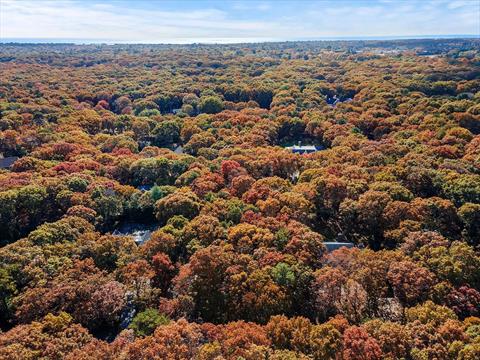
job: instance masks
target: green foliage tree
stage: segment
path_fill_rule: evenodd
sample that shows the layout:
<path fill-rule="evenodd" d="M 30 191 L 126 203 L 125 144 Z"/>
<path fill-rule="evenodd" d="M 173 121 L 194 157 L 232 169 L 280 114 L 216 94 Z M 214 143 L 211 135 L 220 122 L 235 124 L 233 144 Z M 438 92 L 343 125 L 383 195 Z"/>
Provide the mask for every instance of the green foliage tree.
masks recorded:
<path fill-rule="evenodd" d="M 167 325 L 170 321 L 166 316 L 162 314 L 157 310 L 152 308 L 148 308 L 142 312 L 138 313 L 133 319 L 129 327 L 131 329 L 134 331 L 136 336 L 143 337 L 151 335 L 155 329 L 159 326 L 163 325 Z"/>
<path fill-rule="evenodd" d="M 204 113 L 211 114 L 215 114 L 220 112 L 223 110 L 224 106 L 223 102 L 219 97 L 215 96 L 205 96 L 200 99 L 199 106 L 200 111 Z"/>

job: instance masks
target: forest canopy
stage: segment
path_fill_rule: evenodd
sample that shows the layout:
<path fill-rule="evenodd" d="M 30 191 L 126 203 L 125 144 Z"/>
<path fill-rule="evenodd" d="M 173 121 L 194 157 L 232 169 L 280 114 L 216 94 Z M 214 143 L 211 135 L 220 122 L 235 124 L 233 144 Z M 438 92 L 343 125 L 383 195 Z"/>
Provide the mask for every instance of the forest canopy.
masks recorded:
<path fill-rule="evenodd" d="M 0 54 L 0 359 L 369 359 L 452 359 L 471 360 L 480 358 L 480 47 L 479 39 L 451 39 L 445 40 L 335 41 L 221 45 L 145 45 L 1 44 Z"/>

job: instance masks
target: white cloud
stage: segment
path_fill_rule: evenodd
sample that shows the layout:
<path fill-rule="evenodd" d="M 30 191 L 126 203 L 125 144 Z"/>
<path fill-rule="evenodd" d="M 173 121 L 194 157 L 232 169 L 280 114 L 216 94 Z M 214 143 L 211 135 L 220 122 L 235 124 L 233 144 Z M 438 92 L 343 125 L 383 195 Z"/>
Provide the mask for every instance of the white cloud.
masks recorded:
<path fill-rule="evenodd" d="M 110 4 L 98 4 L 87 6 L 71 1 L 2 1 L 1 36 L 5 38 L 35 37 L 44 38 L 94 38 L 118 40 L 141 40 L 162 41 L 168 39 L 188 37 L 202 37 L 209 36 L 218 37 L 219 30 L 224 37 L 237 37 L 253 35 L 257 32 L 266 30 L 266 24 L 262 22 L 228 19 L 226 13 L 217 9 L 171 11 L 124 8 Z"/>
<path fill-rule="evenodd" d="M 467 6 L 471 6 L 473 5 L 480 6 L 478 1 L 476 0 L 456 0 L 458 1 L 453 1 L 448 3 L 447 7 L 450 9 L 455 9 Z"/>

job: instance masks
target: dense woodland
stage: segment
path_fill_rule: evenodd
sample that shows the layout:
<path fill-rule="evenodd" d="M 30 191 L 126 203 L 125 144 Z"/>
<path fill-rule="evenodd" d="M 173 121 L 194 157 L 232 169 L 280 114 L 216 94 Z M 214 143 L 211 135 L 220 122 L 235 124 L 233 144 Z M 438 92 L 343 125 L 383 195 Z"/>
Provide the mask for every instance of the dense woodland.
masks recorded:
<path fill-rule="evenodd" d="M 0 359 L 218 359 L 327 359 L 350 360 L 397 359 L 480 359 L 480 40 L 457 40 L 316 42 L 222 45 L 6 45 L 0 45 L 0 155 L 19 158 L 0 172 Z M 132 236 L 113 233 L 123 223 L 140 223 L 154 228 L 150 238 L 139 245 Z M 300 142 L 322 150 L 306 155 L 292 153 L 287 147 Z M 325 241 L 352 242 L 356 247 L 327 252 Z"/>

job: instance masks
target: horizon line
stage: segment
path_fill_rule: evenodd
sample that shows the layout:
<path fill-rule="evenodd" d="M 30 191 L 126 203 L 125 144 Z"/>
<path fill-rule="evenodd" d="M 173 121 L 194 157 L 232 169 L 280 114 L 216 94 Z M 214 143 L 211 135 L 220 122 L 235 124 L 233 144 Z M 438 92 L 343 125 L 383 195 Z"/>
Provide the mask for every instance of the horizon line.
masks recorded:
<path fill-rule="evenodd" d="M 179 38 L 156 42 L 149 40 L 130 41 L 130 40 L 123 41 L 119 39 L 59 38 L 44 38 L 40 37 L 36 38 L 0 38 L 0 45 L 11 44 L 32 44 L 30 45 L 51 44 L 98 45 L 196 45 L 200 44 L 211 45 L 257 44 L 262 43 L 295 42 L 334 41 L 364 41 L 387 40 L 419 40 L 464 39 L 480 39 L 480 34 L 437 34 L 435 35 L 402 35 L 370 36 L 336 36 L 314 37 L 304 37 L 287 39 L 273 38 L 202 38 L 198 39 L 186 38 L 184 41 Z"/>

